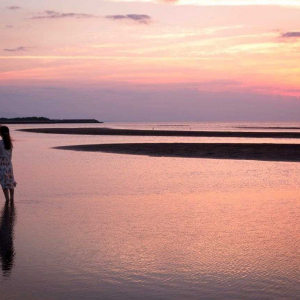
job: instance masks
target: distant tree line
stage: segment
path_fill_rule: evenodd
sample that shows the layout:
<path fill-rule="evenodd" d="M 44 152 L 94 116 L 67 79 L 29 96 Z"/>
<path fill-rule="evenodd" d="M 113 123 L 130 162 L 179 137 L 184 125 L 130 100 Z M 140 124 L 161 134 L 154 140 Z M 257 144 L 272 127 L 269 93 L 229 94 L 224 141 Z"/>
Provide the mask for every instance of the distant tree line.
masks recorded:
<path fill-rule="evenodd" d="M 0 118 L 0 124 L 50 124 L 69 123 L 69 124 L 76 123 L 104 123 L 94 119 L 51 119 L 44 117 L 18 117 L 16 118 Z"/>
<path fill-rule="evenodd" d="M 51 119 L 44 117 L 18 117 L 16 118 L 0 118 L 0 122 L 3 121 L 48 121 Z"/>

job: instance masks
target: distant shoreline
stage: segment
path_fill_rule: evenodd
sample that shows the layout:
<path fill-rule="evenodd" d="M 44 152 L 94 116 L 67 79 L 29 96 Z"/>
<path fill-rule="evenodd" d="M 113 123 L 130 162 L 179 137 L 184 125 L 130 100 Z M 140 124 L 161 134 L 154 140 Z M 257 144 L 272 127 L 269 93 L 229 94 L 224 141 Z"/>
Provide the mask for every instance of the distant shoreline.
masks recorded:
<path fill-rule="evenodd" d="M 292 162 L 300 162 L 300 145 L 292 144 L 251 144 L 245 143 L 241 144 L 227 143 L 173 143 L 132 143 L 128 144 L 98 144 L 86 145 L 66 146 L 56 147 L 53 149 L 95 152 L 100 152 L 120 154 L 143 155 L 158 157 L 171 157 L 194 158 L 224 159 L 245 160 Z"/>
<path fill-rule="evenodd" d="M 300 132 L 246 132 L 224 131 L 197 131 L 155 130 L 145 130 L 123 129 L 99 128 L 32 128 L 30 129 L 19 129 L 19 131 L 28 132 L 51 134 L 64 134 L 87 135 L 109 135 L 132 136 L 157 136 L 198 137 L 226 137 L 249 138 L 279 138 L 300 139 Z"/>

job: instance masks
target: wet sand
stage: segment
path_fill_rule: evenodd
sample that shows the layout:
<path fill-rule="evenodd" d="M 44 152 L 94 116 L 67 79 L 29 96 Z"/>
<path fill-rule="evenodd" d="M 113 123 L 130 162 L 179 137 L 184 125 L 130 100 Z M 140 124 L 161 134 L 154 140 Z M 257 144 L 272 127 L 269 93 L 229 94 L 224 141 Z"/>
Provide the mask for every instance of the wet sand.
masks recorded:
<path fill-rule="evenodd" d="M 159 157 L 175 157 L 198 158 L 225 159 L 256 160 L 265 161 L 275 161 L 298 162 L 300 161 L 300 145 L 292 144 L 251 144 L 245 143 L 243 144 L 227 143 L 222 144 L 218 143 L 162 143 L 132 143 L 128 144 L 103 144 L 81 145 L 72 146 L 54 147 L 57 149 L 81 151 L 100 152 L 137 155 L 145 155 Z"/>
<path fill-rule="evenodd" d="M 195 137 L 230 137 L 253 138 L 288 138 L 295 139 L 300 138 L 300 133 L 296 132 L 246 132 L 224 131 L 185 131 L 151 130 L 144 130 L 122 129 L 100 128 L 36 128 L 32 129 L 20 129 L 20 131 L 29 132 L 41 133 L 54 134 L 64 134 L 87 135 L 110 135 L 133 136 L 172 136 Z"/>

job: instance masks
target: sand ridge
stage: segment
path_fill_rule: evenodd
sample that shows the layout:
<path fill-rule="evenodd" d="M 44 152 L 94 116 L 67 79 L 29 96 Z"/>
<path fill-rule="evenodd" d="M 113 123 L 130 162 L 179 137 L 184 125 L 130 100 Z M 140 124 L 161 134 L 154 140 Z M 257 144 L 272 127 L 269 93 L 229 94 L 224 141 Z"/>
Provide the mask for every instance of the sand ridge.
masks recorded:
<path fill-rule="evenodd" d="M 198 158 L 227 159 L 253 160 L 270 161 L 300 162 L 300 144 L 275 144 L 227 143 L 126 143 L 124 144 L 101 144 L 81 145 L 56 147 L 54 149 L 96 152 L 116 153 L 120 154 L 143 155 L 159 157 L 175 157 Z"/>
<path fill-rule="evenodd" d="M 253 132 L 231 131 L 194 131 L 160 130 L 146 130 L 124 129 L 100 128 L 32 128 L 30 129 L 19 129 L 19 131 L 28 132 L 42 133 L 53 134 L 65 134 L 88 135 L 110 135 L 133 136 L 172 136 L 195 137 L 230 137 L 253 138 L 292 138 L 290 139 L 300 138 L 300 132 Z"/>

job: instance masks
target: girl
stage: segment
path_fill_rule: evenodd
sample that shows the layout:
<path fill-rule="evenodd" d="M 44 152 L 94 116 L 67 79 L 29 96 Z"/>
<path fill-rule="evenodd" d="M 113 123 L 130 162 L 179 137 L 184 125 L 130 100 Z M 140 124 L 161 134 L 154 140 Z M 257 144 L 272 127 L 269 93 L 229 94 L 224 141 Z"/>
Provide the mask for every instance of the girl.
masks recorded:
<path fill-rule="evenodd" d="M 11 138 L 9 132 L 9 128 L 6 126 L 1 126 L 0 129 L 0 136 L 2 137 L 2 141 L 0 141 L 0 184 L 1 184 L 7 203 L 9 200 L 13 201 L 14 199 L 14 188 L 16 187 L 16 183 L 14 179 L 12 161 L 11 163 L 12 155 L 12 149 L 13 147 Z"/>

